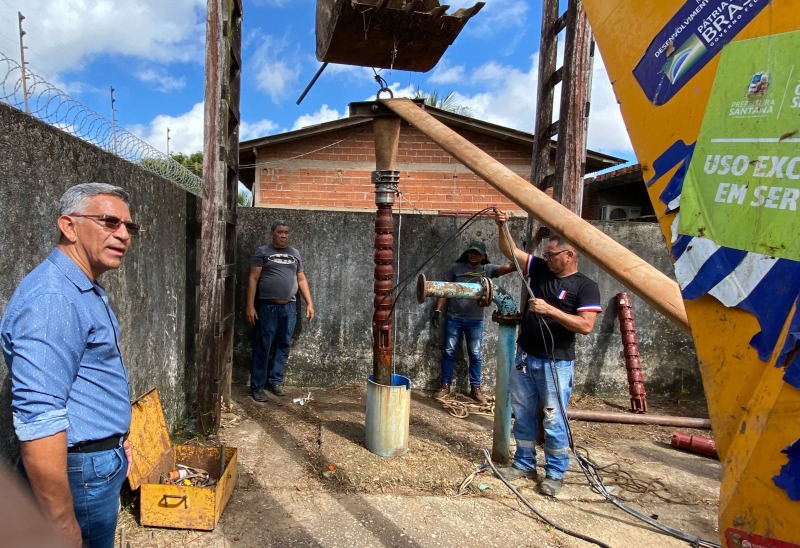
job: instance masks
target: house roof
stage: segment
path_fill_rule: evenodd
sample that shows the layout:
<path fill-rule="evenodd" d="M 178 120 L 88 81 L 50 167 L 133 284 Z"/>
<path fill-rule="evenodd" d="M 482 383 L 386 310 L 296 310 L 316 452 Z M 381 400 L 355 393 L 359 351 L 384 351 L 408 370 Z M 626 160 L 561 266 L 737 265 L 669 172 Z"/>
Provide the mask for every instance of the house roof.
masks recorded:
<path fill-rule="evenodd" d="M 306 127 L 301 129 L 263 137 L 240 142 L 239 147 L 240 164 L 246 165 L 255 163 L 255 150 L 262 147 L 301 139 L 355 126 L 371 123 L 372 117 L 358 114 L 359 108 L 371 103 L 351 103 L 349 107 L 350 113 L 349 117 Z M 486 135 L 499 140 L 533 148 L 534 138 L 532 134 L 425 105 L 425 110 L 436 119 L 452 129 L 462 129 Z M 589 150 L 587 150 L 586 173 L 593 173 L 626 162 L 624 159 Z M 556 142 L 551 140 L 551 146 L 554 155 Z"/>
<path fill-rule="evenodd" d="M 630 184 L 642 185 L 643 179 L 641 165 L 637 163 L 598 175 L 584 180 L 585 187 L 590 187 L 596 190 L 602 190 Z"/>

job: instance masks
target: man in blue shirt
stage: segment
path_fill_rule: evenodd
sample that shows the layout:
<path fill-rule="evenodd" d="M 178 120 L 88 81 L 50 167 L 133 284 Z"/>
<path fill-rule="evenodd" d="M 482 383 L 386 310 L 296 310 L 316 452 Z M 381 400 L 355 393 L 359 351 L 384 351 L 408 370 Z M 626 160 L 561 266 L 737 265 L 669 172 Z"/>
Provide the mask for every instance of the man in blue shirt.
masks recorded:
<path fill-rule="evenodd" d="M 26 477 L 39 504 L 73 546 L 113 547 L 119 504 L 119 490 L 129 470 L 132 449 L 125 437 L 130 426 L 131 412 L 127 373 L 119 350 L 119 324 L 97 279 L 102 273 L 119 267 L 139 227 L 130 217 L 128 193 L 119 187 L 101 183 L 84 183 L 69 188 L 61 198 L 57 225 L 61 233 L 58 245 L 45 260 L 23 279 L 8 303 L 0 325 L 0 341 L 12 381 L 12 408 L 15 431 L 20 442 L 20 472 Z"/>

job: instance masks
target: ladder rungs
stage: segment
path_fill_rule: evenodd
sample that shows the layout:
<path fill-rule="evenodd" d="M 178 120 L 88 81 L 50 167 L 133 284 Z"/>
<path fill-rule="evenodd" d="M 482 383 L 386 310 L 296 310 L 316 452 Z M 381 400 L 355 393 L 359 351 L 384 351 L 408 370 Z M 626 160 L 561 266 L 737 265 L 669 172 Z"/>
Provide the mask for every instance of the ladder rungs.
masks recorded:
<path fill-rule="evenodd" d="M 552 73 L 549 79 L 548 85 L 555 87 L 558 83 L 562 82 L 563 76 L 563 65 L 556 70 L 556 71 Z"/>
<path fill-rule="evenodd" d="M 565 28 L 566 24 L 567 12 L 559 16 L 553 23 L 553 35 L 554 37 L 560 33 Z"/>

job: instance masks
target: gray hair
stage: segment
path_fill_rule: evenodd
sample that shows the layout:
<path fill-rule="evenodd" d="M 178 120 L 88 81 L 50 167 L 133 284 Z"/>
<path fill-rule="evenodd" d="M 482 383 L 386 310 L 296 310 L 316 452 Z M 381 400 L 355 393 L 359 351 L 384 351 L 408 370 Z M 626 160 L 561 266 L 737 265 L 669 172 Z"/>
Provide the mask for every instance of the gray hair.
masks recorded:
<path fill-rule="evenodd" d="M 90 183 L 82 183 L 71 187 L 65 191 L 60 200 L 60 205 L 58 213 L 59 216 L 67 215 L 73 213 L 83 213 L 86 206 L 86 201 L 93 197 L 101 195 L 107 195 L 114 196 L 120 199 L 127 205 L 129 205 L 130 197 L 129 193 L 120 187 L 105 183 L 92 182 Z"/>
<path fill-rule="evenodd" d="M 577 257 L 577 252 L 575 248 L 565 239 L 559 235 L 551 235 L 548 239 L 549 242 L 554 242 L 558 249 L 564 249 L 572 251 Z"/>
<path fill-rule="evenodd" d="M 271 232 L 275 232 L 276 229 L 280 226 L 285 226 L 288 228 L 289 225 L 287 221 L 282 219 L 279 219 L 272 223 L 271 228 Z"/>

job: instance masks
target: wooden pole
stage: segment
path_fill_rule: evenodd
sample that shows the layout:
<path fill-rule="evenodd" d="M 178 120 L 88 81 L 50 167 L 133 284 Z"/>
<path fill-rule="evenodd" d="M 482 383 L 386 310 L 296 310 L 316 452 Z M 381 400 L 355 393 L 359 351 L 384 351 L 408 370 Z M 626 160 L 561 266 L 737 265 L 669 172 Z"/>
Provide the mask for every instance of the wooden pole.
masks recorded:
<path fill-rule="evenodd" d="M 382 103 L 419 130 L 468 168 L 533 216 L 565 238 L 578 250 L 631 291 L 639 296 L 654 308 L 687 332 L 690 330 L 680 290 L 677 284 L 651 265 L 587 222 L 531 185 L 524 179 L 446 126 L 439 122 L 408 99 L 381 99 Z"/>
<path fill-rule="evenodd" d="M 232 364 L 235 273 L 236 226 L 236 211 L 238 186 L 238 148 L 242 5 L 240 0 L 207 0 L 207 19 L 203 167 L 202 241 L 199 304 L 199 331 L 197 337 L 197 390 L 198 420 L 201 432 L 216 431 L 219 427 L 221 400 L 229 402 Z"/>

